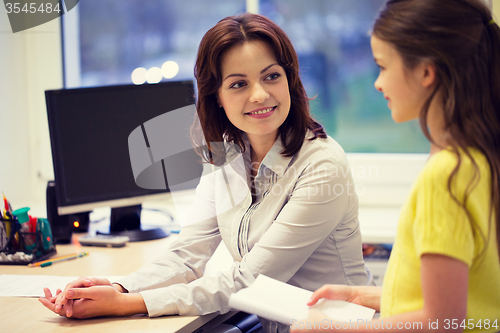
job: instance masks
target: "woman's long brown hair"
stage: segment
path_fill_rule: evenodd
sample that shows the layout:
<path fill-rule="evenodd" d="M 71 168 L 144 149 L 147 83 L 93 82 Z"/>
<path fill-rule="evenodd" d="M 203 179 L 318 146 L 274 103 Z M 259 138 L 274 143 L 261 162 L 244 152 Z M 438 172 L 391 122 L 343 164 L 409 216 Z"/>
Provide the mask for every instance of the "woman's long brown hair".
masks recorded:
<path fill-rule="evenodd" d="M 389 0 L 377 19 L 372 32 L 374 36 L 392 44 L 401 55 L 406 67 L 411 69 L 423 61 L 431 61 L 436 67 L 438 84 L 434 93 L 425 103 L 420 115 L 421 129 L 428 139 L 433 142 L 427 126 L 427 116 L 430 104 L 435 93 L 439 90 L 443 93 L 444 107 L 445 132 L 450 138 L 449 143 L 458 158 L 458 163 L 448 179 L 448 189 L 456 201 L 464 208 L 472 222 L 474 232 L 479 233 L 486 245 L 492 237 L 483 234 L 465 207 L 467 198 L 479 179 L 479 170 L 470 153 L 470 148 L 475 148 L 485 155 L 489 163 L 491 174 L 491 202 L 492 206 L 491 219 L 496 225 L 496 240 L 500 256 L 500 74 L 500 28 L 493 22 L 491 12 L 482 0 Z M 473 161 L 476 171 L 466 192 L 465 200 L 459 201 L 451 192 L 451 184 L 459 169 L 461 162 L 459 151 L 462 151 Z"/>
<path fill-rule="evenodd" d="M 290 112 L 286 120 L 279 128 L 278 133 L 283 143 L 284 149 L 281 154 L 288 157 L 295 155 L 302 145 L 308 129 L 314 134 L 313 140 L 318 137 L 326 138 L 326 134 L 322 125 L 315 121 L 311 116 L 309 110 L 309 101 L 299 76 L 299 67 L 297 55 L 290 40 L 280 27 L 264 16 L 248 13 L 238 16 L 226 17 L 220 21 L 204 35 L 199 46 L 195 68 L 195 77 L 197 81 L 198 91 L 197 111 L 205 142 L 209 145 L 210 152 L 203 154 L 205 159 L 211 163 L 220 164 L 213 158 L 218 152 L 209 144 L 226 141 L 233 142 L 244 152 L 245 148 L 240 131 L 228 119 L 223 109 L 218 106 L 217 98 L 218 90 L 222 84 L 221 59 L 227 50 L 236 45 L 240 45 L 248 41 L 258 40 L 266 42 L 272 49 L 279 65 L 283 67 L 286 73 L 290 92 L 291 102 Z M 199 137 L 196 143 L 199 144 Z"/>

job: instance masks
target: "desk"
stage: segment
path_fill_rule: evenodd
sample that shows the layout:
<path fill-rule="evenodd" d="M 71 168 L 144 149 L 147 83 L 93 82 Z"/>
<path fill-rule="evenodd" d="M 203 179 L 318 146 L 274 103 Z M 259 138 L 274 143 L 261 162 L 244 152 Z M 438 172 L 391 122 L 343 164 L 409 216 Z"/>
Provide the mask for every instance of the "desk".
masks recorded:
<path fill-rule="evenodd" d="M 64 318 L 52 313 L 41 304 L 36 298 L 0 297 L 0 330 L 7 333 L 28 332 L 44 333 L 49 332 L 69 332 L 73 333 L 84 332 L 168 332 L 191 333 L 201 326 L 214 318 L 217 314 L 211 314 L 203 316 L 168 316 L 156 318 L 150 318 L 144 315 L 114 318 L 101 318 L 82 320 Z M 138 269 L 155 258 L 158 252 L 162 251 L 174 239 L 175 235 L 159 240 L 143 242 L 129 243 L 124 248 L 116 248 L 82 247 L 76 240 L 78 235 L 73 235 L 73 244 L 63 245 L 57 245 L 58 256 L 75 252 L 88 251 L 90 256 L 59 263 L 43 268 L 39 267 L 31 268 L 24 266 L 12 266 L 4 265 L 0 266 L 0 274 L 83 276 L 120 276 L 125 275 Z"/>

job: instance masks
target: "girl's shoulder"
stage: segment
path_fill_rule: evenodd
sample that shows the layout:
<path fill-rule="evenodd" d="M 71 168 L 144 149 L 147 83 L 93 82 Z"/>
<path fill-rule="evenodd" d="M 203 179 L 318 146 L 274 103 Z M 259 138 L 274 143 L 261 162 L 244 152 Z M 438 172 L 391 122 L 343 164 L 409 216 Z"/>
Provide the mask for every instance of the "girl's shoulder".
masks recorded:
<path fill-rule="evenodd" d="M 466 186 L 478 176 L 489 175 L 489 165 L 485 156 L 478 150 L 473 148 L 472 148 L 468 148 L 469 155 L 460 149 L 457 153 L 449 149 L 444 149 L 434 154 L 430 157 L 421 173 L 420 180 L 423 181 L 430 181 L 434 183 L 439 183 L 447 186 L 449 177 L 455 172 L 456 183 Z M 460 166 L 458 164 L 460 160 Z"/>
<path fill-rule="evenodd" d="M 425 169 L 433 170 L 437 169 L 440 171 L 450 171 L 454 170 L 457 164 L 460 159 L 460 170 L 469 171 L 476 168 L 475 166 L 481 167 L 488 164 L 486 157 L 478 150 L 474 148 L 468 148 L 468 154 L 460 149 L 458 153 L 454 152 L 451 148 L 447 148 L 440 151 L 436 153 L 431 156 L 426 164 Z"/>

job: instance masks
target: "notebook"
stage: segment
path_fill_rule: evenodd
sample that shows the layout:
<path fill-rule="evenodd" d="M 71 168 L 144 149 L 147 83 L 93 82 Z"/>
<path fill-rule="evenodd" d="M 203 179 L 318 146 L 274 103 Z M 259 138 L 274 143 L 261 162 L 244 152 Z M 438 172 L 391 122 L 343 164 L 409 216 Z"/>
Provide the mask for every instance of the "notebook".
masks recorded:
<path fill-rule="evenodd" d="M 229 299 L 229 305 L 234 309 L 255 314 L 266 319 L 276 321 L 287 325 L 307 318 L 310 309 L 316 309 L 322 312 L 330 319 L 343 322 L 355 321 L 359 320 L 368 321 L 372 319 L 375 313 L 374 309 L 343 301 L 322 299 L 315 305 L 310 307 L 306 304 L 312 295 L 312 292 L 271 278 L 264 275 L 259 275 L 254 283 L 249 287 L 241 290 L 236 293 L 231 295 Z"/>

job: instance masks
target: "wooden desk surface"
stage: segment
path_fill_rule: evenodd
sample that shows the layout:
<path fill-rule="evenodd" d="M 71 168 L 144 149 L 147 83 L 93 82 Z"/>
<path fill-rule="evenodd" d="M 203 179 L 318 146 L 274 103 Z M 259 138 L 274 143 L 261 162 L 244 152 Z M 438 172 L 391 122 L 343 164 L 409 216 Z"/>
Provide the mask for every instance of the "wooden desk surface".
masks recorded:
<path fill-rule="evenodd" d="M 9 297 L 0 297 L 0 331 L 9 333 L 14 332 L 34 332 L 38 333 L 51 332 L 145 332 L 169 332 L 190 333 L 217 316 L 213 314 L 199 317 L 168 316 L 156 318 L 150 318 L 145 315 L 139 315 L 127 317 L 111 317 L 82 320 L 60 317 L 47 309 L 35 298 Z M 63 245 L 57 245 L 57 256 L 84 251 L 88 251 L 89 255 L 85 257 L 58 263 L 48 267 L 33 267 L 0 265 L 0 274 L 81 276 L 121 276 L 133 272 L 152 260 L 174 239 L 175 235 L 159 240 L 131 243 L 122 248 L 83 247 L 76 241 L 78 234 L 73 236 L 73 244 Z"/>

